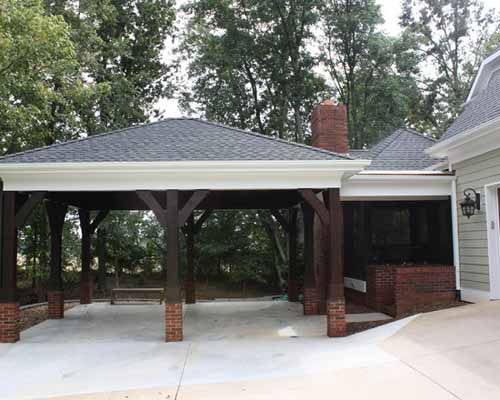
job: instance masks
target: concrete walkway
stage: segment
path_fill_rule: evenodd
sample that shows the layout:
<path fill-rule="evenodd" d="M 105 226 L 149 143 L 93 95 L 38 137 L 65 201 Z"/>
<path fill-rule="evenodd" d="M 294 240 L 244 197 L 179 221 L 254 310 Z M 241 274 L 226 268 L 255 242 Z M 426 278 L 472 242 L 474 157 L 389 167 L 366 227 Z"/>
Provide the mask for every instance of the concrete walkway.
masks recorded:
<path fill-rule="evenodd" d="M 324 337 L 325 317 L 302 317 L 299 305 L 283 302 L 223 302 L 217 303 L 203 303 L 186 307 L 184 343 L 163 343 L 163 305 L 118 306 L 97 304 L 76 307 L 68 312 L 64 321 L 47 321 L 22 333 L 22 342 L 12 345 L 0 345 L 0 399 L 37 399 L 54 397 L 64 399 L 267 399 L 313 399 L 344 395 L 352 399 L 380 398 L 389 399 L 500 399 L 500 303 L 474 305 L 423 315 L 419 317 L 396 322 L 345 338 L 331 339 Z"/>

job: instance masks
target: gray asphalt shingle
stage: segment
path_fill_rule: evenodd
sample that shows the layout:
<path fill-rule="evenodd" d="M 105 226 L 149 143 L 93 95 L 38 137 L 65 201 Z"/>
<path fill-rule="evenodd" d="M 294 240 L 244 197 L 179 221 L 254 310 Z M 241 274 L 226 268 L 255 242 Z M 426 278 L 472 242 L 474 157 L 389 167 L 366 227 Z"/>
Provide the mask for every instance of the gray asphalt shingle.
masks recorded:
<path fill-rule="evenodd" d="M 407 128 L 400 128 L 379 142 L 375 146 L 368 150 L 352 150 L 349 154 L 355 158 L 372 160 L 372 164 L 365 169 L 370 170 L 392 170 L 396 171 L 413 170 L 421 170 L 429 167 L 439 161 L 428 156 L 424 150 L 435 144 L 435 140 L 429 137 Z"/>
<path fill-rule="evenodd" d="M 273 160 L 347 160 L 352 159 L 346 156 L 311 147 L 221 125 L 197 119 L 181 118 L 174 118 L 93 136 L 86 138 L 10 155 L 0 158 L 0 163 L 19 163 L 88 162 L 199 161 Z"/>
<path fill-rule="evenodd" d="M 452 124 L 445 134 L 441 137 L 440 141 L 448 139 L 456 135 L 476 127 L 500 116 L 500 71 L 497 71 L 491 78 L 485 90 L 474 97 L 467 103 L 465 104 L 462 112 Z"/>

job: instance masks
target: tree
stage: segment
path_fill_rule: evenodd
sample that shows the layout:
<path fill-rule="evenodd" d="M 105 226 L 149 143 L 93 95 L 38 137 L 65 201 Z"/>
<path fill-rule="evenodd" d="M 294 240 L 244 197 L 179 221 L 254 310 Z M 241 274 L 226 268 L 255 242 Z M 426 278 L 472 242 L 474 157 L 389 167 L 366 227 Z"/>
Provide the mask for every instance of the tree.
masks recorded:
<path fill-rule="evenodd" d="M 414 53 L 411 42 L 407 37 L 393 38 L 381 33 L 380 28 L 383 21 L 379 5 L 373 0 L 325 0 L 322 7 L 321 18 L 321 59 L 331 78 L 339 100 L 347 106 L 351 148 L 362 148 L 372 144 L 395 128 L 403 125 L 408 114 L 412 99 L 416 97 L 417 87 L 414 79 L 415 65 Z"/>
<path fill-rule="evenodd" d="M 252 0 L 244 2 L 233 0 L 193 0 L 184 9 L 190 19 L 181 48 L 184 59 L 189 60 L 188 77 L 191 85 L 183 95 L 181 104 L 186 111 L 196 111 L 207 118 L 245 129 L 252 129 L 262 133 L 300 142 L 305 142 L 309 114 L 313 104 L 319 100 L 325 89 L 324 81 L 312 72 L 315 62 L 306 45 L 312 34 L 312 29 L 317 18 L 317 0 L 260 1 Z"/>
<path fill-rule="evenodd" d="M 162 52 L 168 36 L 172 33 L 175 16 L 174 4 L 172 0 L 91 0 L 87 1 L 60 0 L 46 2 L 46 9 L 50 14 L 63 16 L 72 29 L 71 36 L 76 45 L 78 59 L 83 66 L 86 79 L 94 84 L 97 89 L 92 103 L 80 110 L 88 134 L 126 127 L 146 121 L 152 116 L 158 115 L 155 105 L 159 98 L 169 95 L 171 88 L 169 77 L 170 67 L 162 59 Z"/>
<path fill-rule="evenodd" d="M 480 0 L 403 0 L 403 11 L 400 21 L 408 36 L 413 36 L 418 44 L 422 72 L 420 76 L 422 96 L 412 120 L 413 124 L 421 130 L 429 130 L 437 136 L 441 135 L 458 115 L 470 88 L 480 63 L 484 56 L 485 45 L 490 39 L 493 32 L 497 32 L 500 26 L 498 17 L 493 10 L 486 10 Z"/>
<path fill-rule="evenodd" d="M 244 211 L 216 211 L 210 217 L 207 224 L 197 237 L 196 245 L 199 250 L 198 263 L 204 267 L 199 274 L 207 280 L 225 281 L 231 283 L 243 283 L 265 284 L 275 288 L 280 288 L 280 272 L 275 269 L 281 265 L 275 261 L 276 251 L 266 232 L 266 228 L 262 223 L 258 212 L 254 210 L 246 210 Z"/>
<path fill-rule="evenodd" d="M 0 115 L 1 149 L 2 153 L 11 153 L 34 147 L 52 144 L 57 140 L 70 139 L 78 135 L 80 128 L 77 109 L 87 96 L 87 89 L 80 78 L 78 62 L 68 26 L 61 17 L 45 15 L 41 1 L 37 0 L 27 2 L 19 0 L 7 0 L 1 4 L 0 19 Z"/>

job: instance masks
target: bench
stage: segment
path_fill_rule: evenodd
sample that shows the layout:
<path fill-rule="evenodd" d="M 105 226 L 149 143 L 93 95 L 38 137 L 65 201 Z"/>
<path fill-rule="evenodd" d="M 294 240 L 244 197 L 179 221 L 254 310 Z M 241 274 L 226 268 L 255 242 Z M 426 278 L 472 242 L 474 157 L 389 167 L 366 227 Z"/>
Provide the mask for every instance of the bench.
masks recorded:
<path fill-rule="evenodd" d="M 111 290 L 111 294 L 110 303 L 112 305 L 116 303 L 116 301 L 141 301 L 139 302 L 147 301 L 158 300 L 161 305 L 164 297 L 164 288 L 116 288 Z"/>

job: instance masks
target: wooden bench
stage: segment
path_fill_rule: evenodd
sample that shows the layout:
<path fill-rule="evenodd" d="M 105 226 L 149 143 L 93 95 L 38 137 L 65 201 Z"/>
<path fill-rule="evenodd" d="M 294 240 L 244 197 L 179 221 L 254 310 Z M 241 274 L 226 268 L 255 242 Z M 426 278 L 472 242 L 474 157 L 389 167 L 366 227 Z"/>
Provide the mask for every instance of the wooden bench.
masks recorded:
<path fill-rule="evenodd" d="M 114 304 L 118 301 L 135 301 L 142 302 L 146 301 L 159 300 L 160 304 L 162 304 L 164 296 L 164 288 L 116 288 L 111 290 L 110 304 Z"/>

